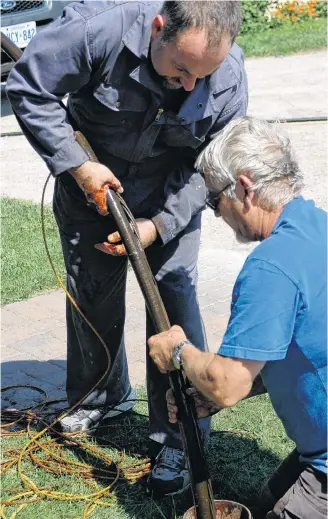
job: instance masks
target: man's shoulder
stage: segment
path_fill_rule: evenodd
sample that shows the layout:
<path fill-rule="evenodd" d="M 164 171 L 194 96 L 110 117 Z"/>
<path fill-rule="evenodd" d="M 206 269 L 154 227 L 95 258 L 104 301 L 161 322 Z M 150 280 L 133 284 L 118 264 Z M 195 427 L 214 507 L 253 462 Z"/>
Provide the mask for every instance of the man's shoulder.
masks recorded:
<path fill-rule="evenodd" d="M 327 253 L 327 213 L 314 205 L 313 201 L 298 197 L 286 206 L 270 236 L 261 242 L 248 257 L 248 261 L 263 261 L 270 265 L 289 277 L 299 287 L 305 279 L 311 277 L 316 284 L 314 273 L 325 268 Z"/>
<path fill-rule="evenodd" d="M 213 73 L 210 79 L 210 90 L 214 93 L 237 86 L 238 87 L 244 82 L 246 81 L 246 75 L 244 63 L 244 54 L 241 48 L 237 44 L 233 44 L 227 56 L 217 71 Z"/>
<path fill-rule="evenodd" d="M 132 24 L 139 16 L 141 13 L 158 9 L 163 2 L 139 0 L 108 0 L 106 1 L 90 0 L 82 3 L 78 2 L 69 5 L 86 21 L 90 21 L 100 19 L 105 24 L 107 17 L 111 17 L 115 16 L 115 21 L 118 25 L 120 22 L 118 17 L 128 18 Z"/>
<path fill-rule="evenodd" d="M 162 1 L 125 0 L 95 1 L 90 0 L 83 3 L 72 3 L 67 8 L 67 14 L 69 13 L 71 17 L 78 17 L 86 32 L 91 54 L 94 60 L 106 58 L 112 53 L 114 47 L 118 53 L 123 41 L 126 46 L 129 41 L 131 46 L 138 50 L 146 46 L 146 40 L 149 40 L 149 34 L 152 21 L 157 11 L 159 12 L 163 3 Z"/>
<path fill-rule="evenodd" d="M 240 71 L 245 69 L 244 68 L 244 54 L 242 49 L 235 43 L 234 43 L 229 52 L 226 59 L 227 65 L 231 68 L 237 79 L 241 78 L 240 77 Z"/>
<path fill-rule="evenodd" d="M 290 256 L 298 255 L 301 252 L 309 255 L 309 251 L 323 253 L 327 246 L 327 213 L 322 209 L 316 206 L 314 200 L 305 199 L 300 195 L 289 202 L 284 208 L 269 238 L 263 242 L 262 250 L 267 248 L 271 250 L 275 248 L 279 251 L 283 250 Z"/>

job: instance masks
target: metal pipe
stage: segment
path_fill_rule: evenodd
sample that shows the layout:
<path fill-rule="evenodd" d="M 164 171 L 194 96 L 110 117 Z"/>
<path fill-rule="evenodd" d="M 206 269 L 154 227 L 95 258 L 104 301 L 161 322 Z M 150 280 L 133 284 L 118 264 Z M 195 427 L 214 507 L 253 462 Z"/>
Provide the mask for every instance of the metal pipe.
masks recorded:
<path fill-rule="evenodd" d="M 280 119 L 274 120 L 270 119 L 265 121 L 271 123 L 285 125 L 300 125 L 321 124 L 325 124 L 328 122 L 328 118 L 324 116 L 317 117 L 313 116 L 314 117 L 305 117 L 289 119 Z M 24 133 L 21 131 L 10 131 L 8 132 L 1 132 L 0 137 L 11 137 L 24 136 Z"/>
<path fill-rule="evenodd" d="M 179 425 L 185 453 L 188 462 L 197 515 L 197 519 L 213 519 L 217 516 L 214 508 L 213 495 L 206 458 L 193 399 L 185 392 L 188 386 L 181 371 L 173 371 L 169 373 L 170 384 L 173 389 L 179 413 Z M 117 194 L 110 188 L 107 194 L 108 207 L 116 223 L 123 242 L 125 246 L 132 266 L 145 299 L 148 310 L 157 332 L 162 332 L 170 329 L 170 324 L 155 280 L 152 273 L 144 251 L 123 210 Z"/>
<path fill-rule="evenodd" d="M 179 413 L 179 425 L 184 449 L 189 469 L 193 496 L 197 515 L 197 519 L 215 519 L 216 515 L 211 482 L 196 412 L 194 401 L 186 392 L 188 385 L 181 371 L 174 371 L 169 373 L 170 384 L 173 389 Z M 155 280 L 135 229 L 136 225 L 131 214 L 129 219 L 124 208 L 125 201 L 113 190 L 109 189 L 107 193 L 107 202 L 108 208 L 115 221 L 146 303 L 147 308 L 157 332 L 162 332 L 170 329 L 170 323 L 162 300 Z M 79 132 L 75 132 L 75 138 L 91 160 L 98 162 L 97 158 L 84 136 Z"/>
<path fill-rule="evenodd" d="M 328 120 L 327 116 L 311 116 L 307 117 L 291 118 L 287 118 L 279 119 L 281 118 L 267 120 L 267 122 L 271 123 L 284 124 L 293 124 L 320 123 L 326 123 Z"/>

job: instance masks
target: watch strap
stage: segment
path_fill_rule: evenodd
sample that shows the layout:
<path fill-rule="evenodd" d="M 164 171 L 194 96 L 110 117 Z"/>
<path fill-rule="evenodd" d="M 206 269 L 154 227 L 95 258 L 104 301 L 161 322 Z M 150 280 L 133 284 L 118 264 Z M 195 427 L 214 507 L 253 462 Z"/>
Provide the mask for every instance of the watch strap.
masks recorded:
<path fill-rule="evenodd" d="M 182 365 L 181 355 L 181 351 L 182 347 L 186 344 L 188 344 L 192 345 L 192 343 L 188 340 L 183 340 L 175 347 L 172 353 L 172 360 L 173 364 L 176 369 L 181 369 Z"/>

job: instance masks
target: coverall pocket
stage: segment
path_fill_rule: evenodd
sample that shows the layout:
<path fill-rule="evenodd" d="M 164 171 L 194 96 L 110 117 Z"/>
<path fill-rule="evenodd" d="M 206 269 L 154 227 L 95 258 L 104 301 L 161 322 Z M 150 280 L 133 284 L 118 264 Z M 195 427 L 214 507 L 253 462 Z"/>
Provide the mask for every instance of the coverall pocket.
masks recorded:
<path fill-rule="evenodd" d="M 138 88 L 126 87 L 117 87 L 111 84 L 109 84 L 105 81 L 96 87 L 94 91 L 94 95 L 98 101 L 99 101 L 105 106 L 119 115 L 123 112 L 129 111 L 134 112 L 142 112 L 147 110 L 148 102 L 146 96 L 142 95 Z"/>
<path fill-rule="evenodd" d="M 178 125 L 173 125 L 171 126 L 163 126 L 162 130 L 161 130 L 163 142 L 167 145 L 177 147 L 190 147 L 196 149 L 205 141 L 205 137 L 196 137 L 190 130 L 185 127 Z"/>

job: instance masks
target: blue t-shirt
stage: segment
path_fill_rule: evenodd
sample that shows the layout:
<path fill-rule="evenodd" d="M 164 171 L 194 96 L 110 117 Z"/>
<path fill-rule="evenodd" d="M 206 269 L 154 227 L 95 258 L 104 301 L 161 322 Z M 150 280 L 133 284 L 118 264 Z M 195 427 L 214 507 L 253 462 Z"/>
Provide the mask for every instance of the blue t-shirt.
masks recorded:
<path fill-rule="evenodd" d="M 230 319 L 219 354 L 230 357 L 262 361 L 267 361 L 261 373 L 276 412 L 282 421 L 287 434 L 296 444 L 302 462 L 310 464 L 323 472 L 327 472 L 327 246 L 327 213 L 315 206 L 313 201 L 298 197 L 285 206 L 271 234 L 248 257 L 238 277 L 233 290 Z"/>

